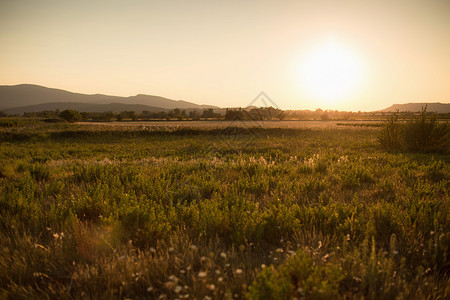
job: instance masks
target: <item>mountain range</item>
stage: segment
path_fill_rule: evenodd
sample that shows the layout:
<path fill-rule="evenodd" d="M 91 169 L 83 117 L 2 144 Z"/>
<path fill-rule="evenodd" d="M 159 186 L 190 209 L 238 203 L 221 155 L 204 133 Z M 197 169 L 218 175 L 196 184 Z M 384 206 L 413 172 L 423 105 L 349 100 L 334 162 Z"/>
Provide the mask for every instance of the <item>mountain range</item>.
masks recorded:
<path fill-rule="evenodd" d="M 22 114 L 26 112 L 36 112 L 50 110 L 61 110 L 70 109 L 77 110 L 81 112 L 101 112 L 110 111 L 114 112 L 133 111 L 139 113 L 143 111 L 149 111 L 153 112 L 166 111 L 177 108 L 188 110 L 200 110 L 212 108 L 216 111 L 220 111 L 224 112 L 224 109 L 216 106 L 208 105 L 201 105 L 182 100 L 174 100 L 158 96 L 139 94 L 135 96 L 125 97 L 96 94 L 90 95 L 70 92 L 68 91 L 29 84 L 21 84 L 19 85 L 0 85 L 0 110 L 8 114 Z M 427 111 L 431 112 L 450 113 L 450 103 L 409 103 L 407 104 L 396 104 L 379 111 L 384 112 L 404 111 L 415 112 L 421 111 L 423 107 L 427 106 Z"/>
<path fill-rule="evenodd" d="M 125 97 L 98 94 L 90 95 L 70 92 L 63 90 L 28 84 L 22 84 L 10 86 L 4 85 L 0 87 L 0 111 L 10 114 L 21 114 L 25 112 L 33 112 L 60 109 L 58 110 L 73 109 L 82 112 L 100 112 L 111 111 L 115 112 L 130 111 L 141 112 L 145 110 L 154 112 L 157 111 L 166 111 L 176 108 L 190 110 L 196 109 L 200 110 L 210 108 L 215 109 L 219 109 L 219 107 L 208 105 L 201 105 L 182 100 L 174 100 L 158 96 L 140 94 L 135 96 Z"/>
<path fill-rule="evenodd" d="M 427 112 L 448 113 L 450 113 L 450 103 L 409 103 L 405 104 L 395 104 L 389 107 L 382 110 L 380 111 L 383 112 L 394 112 L 398 110 L 398 111 L 403 112 L 419 112 L 423 110 L 421 109 L 426 107 Z"/>

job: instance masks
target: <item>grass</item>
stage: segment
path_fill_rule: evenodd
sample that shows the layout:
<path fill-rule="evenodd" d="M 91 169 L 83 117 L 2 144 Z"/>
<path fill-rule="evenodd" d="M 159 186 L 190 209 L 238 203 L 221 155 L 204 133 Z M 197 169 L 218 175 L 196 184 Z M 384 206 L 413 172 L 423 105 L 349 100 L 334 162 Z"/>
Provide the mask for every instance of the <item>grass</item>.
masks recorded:
<path fill-rule="evenodd" d="M 302 129 L 275 128 L 255 130 L 240 130 L 237 136 L 226 136 L 222 130 L 185 129 L 157 130 L 134 128 L 90 127 L 71 124 L 20 123 L 0 130 L 0 298 L 20 298 L 245 299 L 320 299 L 339 298 L 346 299 L 449 298 L 450 246 L 449 157 L 447 153 L 387 153 L 378 145 L 379 127 L 357 127 Z"/>

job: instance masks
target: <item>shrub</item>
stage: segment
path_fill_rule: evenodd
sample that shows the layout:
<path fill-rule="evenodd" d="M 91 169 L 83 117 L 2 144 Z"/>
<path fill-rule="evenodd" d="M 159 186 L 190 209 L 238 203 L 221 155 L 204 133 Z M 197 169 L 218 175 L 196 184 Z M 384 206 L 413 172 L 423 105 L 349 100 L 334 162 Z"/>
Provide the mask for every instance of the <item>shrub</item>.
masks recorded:
<path fill-rule="evenodd" d="M 81 120 L 82 118 L 81 114 L 78 111 L 72 110 L 67 109 L 67 110 L 62 111 L 59 116 L 64 119 L 70 122 L 73 122 Z"/>
<path fill-rule="evenodd" d="M 442 123 L 437 120 L 436 114 L 427 113 L 425 106 L 418 117 L 414 117 L 406 122 L 401 122 L 399 119 L 398 111 L 390 116 L 386 121 L 378 139 L 379 144 L 385 149 L 389 151 L 400 151 L 405 150 L 415 152 L 449 152 L 450 146 L 450 128 L 447 123 Z"/>
<path fill-rule="evenodd" d="M 273 266 L 263 269 L 249 288 L 248 299 L 290 299 L 294 298 L 321 299 L 335 299 L 339 297 L 339 284 L 343 277 L 343 272 L 341 268 L 331 264 L 315 262 L 309 253 L 300 249 L 296 254 L 276 270 Z"/>
<path fill-rule="evenodd" d="M 396 151 L 401 150 L 403 146 L 402 139 L 402 135 L 401 133 L 402 129 L 402 125 L 399 119 L 398 111 L 388 117 L 380 134 L 378 137 L 378 141 L 382 147 L 390 151 Z"/>
<path fill-rule="evenodd" d="M 435 152 L 448 151 L 449 147 L 450 133 L 448 123 L 439 123 L 435 114 L 428 114 L 425 106 L 419 116 L 408 121 L 404 126 L 403 136 L 405 144 L 407 150 L 425 152 Z"/>

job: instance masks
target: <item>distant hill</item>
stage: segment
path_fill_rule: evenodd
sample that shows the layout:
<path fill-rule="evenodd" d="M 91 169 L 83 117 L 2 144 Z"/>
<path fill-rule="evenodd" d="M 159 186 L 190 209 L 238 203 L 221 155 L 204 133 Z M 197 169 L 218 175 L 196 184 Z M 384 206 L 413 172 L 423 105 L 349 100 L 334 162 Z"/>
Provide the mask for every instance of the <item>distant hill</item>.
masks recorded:
<path fill-rule="evenodd" d="M 103 112 L 110 111 L 118 113 L 124 111 L 133 111 L 137 113 L 141 113 L 143 111 L 157 112 L 166 111 L 170 110 L 159 107 L 155 107 L 146 105 L 134 104 L 113 103 L 107 104 L 96 104 L 76 102 L 52 102 L 50 103 L 45 103 L 34 105 L 25 106 L 5 109 L 2 111 L 8 114 L 22 114 L 26 112 L 38 112 L 45 111 L 62 110 L 69 109 L 76 110 L 82 112 Z"/>
<path fill-rule="evenodd" d="M 398 110 L 398 111 L 403 112 L 418 112 L 422 111 L 422 108 L 426 106 L 428 112 L 446 113 L 450 113 L 450 103 L 409 103 L 405 104 L 395 104 L 385 109 L 379 111 L 384 112 L 394 112 Z"/>
<path fill-rule="evenodd" d="M 99 109 L 106 109 L 100 111 L 118 111 L 129 110 L 140 111 L 144 110 L 153 111 L 163 111 L 176 108 L 185 109 L 204 109 L 209 108 L 218 109 L 218 107 L 209 105 L 201 105 L 181 100 L 173 100 L 159 96 L 147 95 L 139 95 L 128 97 L 113 96 L 98 94 L 90 95 L 70 92 L 63 90 L 28 84 L 20 84 L 22 85 L 4 86 L 0 86 L 0 110 L 9 113 L 19 113 L 46 110 L 61 109 L 75 109 L 81 111 L 99 111 Z"/>

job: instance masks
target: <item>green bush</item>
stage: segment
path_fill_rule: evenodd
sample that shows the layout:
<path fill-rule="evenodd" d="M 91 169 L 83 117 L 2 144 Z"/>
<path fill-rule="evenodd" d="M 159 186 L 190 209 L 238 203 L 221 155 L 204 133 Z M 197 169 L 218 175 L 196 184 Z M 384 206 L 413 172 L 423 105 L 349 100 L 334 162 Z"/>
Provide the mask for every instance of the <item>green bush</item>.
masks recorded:
<path fill-rule="evenodd" d="M 383 128 L 378 137 L 378 141 L 381 146 L 386 149 L 390 151 L 397 151 L 402 150 L 403 146 L 402 135 L 402 123 L 400 122 L 398 112 L 397 112 L 389 116 L 386 121 Z"/>
<path fill-rule="evenodd" d="M 59 116 L 64 119 L 70 122 L 74 122 L 79 121 L 82 119 L 82 115 L 77 111 L 75 110 L 71 110 L 67 109 L 67 110 L 62 111 Z"/>
<path fill-rule="evenodd" d="M 413 117 L 405 122 L 402 122 L 399 118 L 398 112 L 391 115 L 386 121 L 383 128 L 378 137 L 379 144 L 385 149 L 389 151 L 398 151 L 427 152 L 441 152 L 448 153 L 450 149 L 450 128 L 447 123 L 438 122 L 436 114 L 427 113 L 425 106 L 419 116 Z"/>
<path fill-rule="evenodd" d="M 330 264 L 314 261 L 310 254 L 300 249 L 295 255 L 277 269 L 271 266 L 262 270 L 249 288 L 248 299 L 291 299 L 295 297 L 299 299 L 303 298 L 312 299 L 335 299 L 339 297 L 339 284 L 343 277 L 343 273 L 341 268 Z"/>
<path fill-rule="evenodd" d="M 404 125 L 403 136 L 404 142 L 407 150 L 425 152 L 437 152 L 448 151 L 450 148 L 450 129 L 447 123 L 439 123 L 435 114 L 428 114 L 425 107 L 419 116 L 410 120 Z"/>

